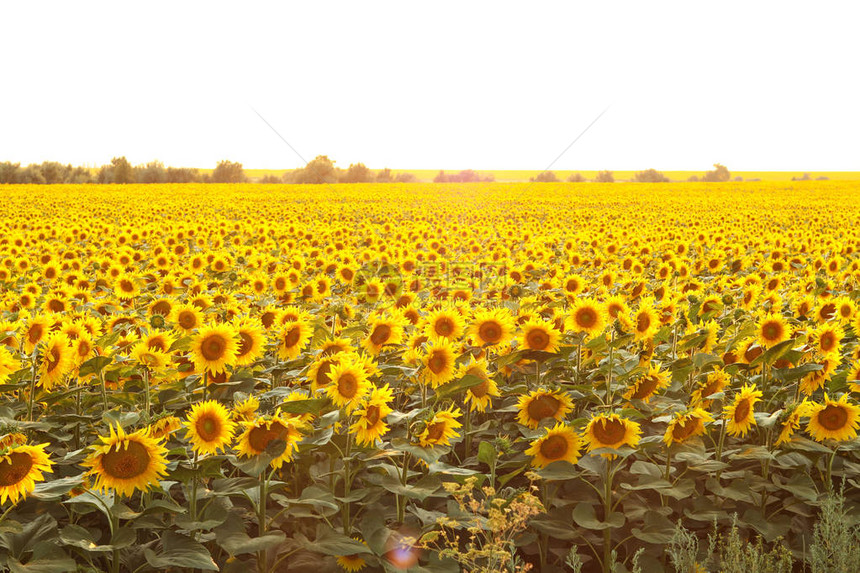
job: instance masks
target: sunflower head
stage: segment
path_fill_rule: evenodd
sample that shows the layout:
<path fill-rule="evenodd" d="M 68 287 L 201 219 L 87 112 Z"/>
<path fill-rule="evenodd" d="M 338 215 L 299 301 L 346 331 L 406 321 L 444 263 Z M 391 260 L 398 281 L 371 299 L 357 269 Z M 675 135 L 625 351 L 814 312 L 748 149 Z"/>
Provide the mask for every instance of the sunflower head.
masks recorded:
<path fill-rule="evenodd" d="M 160 441 L 149 435 L 149 430 L 144 428 L 128 435 L 120 426 L 110 427 L 110 434 L 99 438 L 101 442 L 90 447 L 91 453 L 82 465 L 91 468 L 86 474 L 94 477 L 94 490 L 113 490 L 124 496 L 130 496 L 138 489 L 143 491 L 157 484 L 158 480 L 166 476 L 167 451 Z"/>
<path fill-rule="evenodd" d="M 214 376 L 225 371 L 227 366 L 235 365 L 238 347 L 236 333 L 231 327 L 224 325 L 214 325 L 201 328 L 191 341 L 191 355 L 197 371 L 210 373 Z"/>
<path fill-rule="evenodd" d="M 848 394 L 844 394 L 837 400 L 830 399 L 825 392 L 823 403 L 812 403 L 807 410 L 809 417 L 807 430 L 814 439 L 819 442 L 829 439 L 836 441 L 846 441 L 854 439 L 857 435 L 857 429 L 860 424 L 860 407 L 848 401 Z"/>
<path fill-rule="evenodd" d="M 230 445 L 235 429 L 236 424 L 232 421 L 226 408 L 221 403 L 211 400 L 193 405 L 184 425 L 186 429 L 186 436 L 195 451 L 200 454 L 213 454 Z"/>
<path fill-rule="evenodd" d="M 579 459 L 582 445 L 580 435 L 570 427 L 564 424 L 558 423 L 551 429 L 547 428 L 544 435 L 532 441 L 529 449 L 524 453 L 533 457 L 532 466 L 542 468 L 553 462 L 563 460 L 573 464 Z"/>
<path fill-rule="evenodd" d="M 14 505 L 20 499 L 24 498 L 34 490 L 36 482 L 44 481 L 43 473 L 51 473 L 53 464 L 50 460 L 46 451 L 47 443 L 33 446 L 22 443 L 15 443 L 4 447 L 0 447 L 0 505 L 4 504 L 8 498 Z"/>
<path fill-rule="evenodd" d="M 606 323 L 606 314 L 604 306 L 593 299 L 588 298 L 579 299 L 574 303 L 566 320 L 565 324 L 565 328 L 570 331 L 576 333 L 584 333 L 590 337 L 594 337 L 602 332 Z"/>
<path fill-rule="evenodd" d="M 638 445 L 641 435 L 640 424 L 614 413 L 597 415 L 589 422 L 584 431 L 584 436 L 587 443 L 589 452 L 602 448 L 617 449 L 623 446 L 628 446 L 634 448 Z"/>
<path fill-rule="evenodd" d="M 528 394 L 520 397 L 518 401 L 518 420 L 520 424 L 533 428 L 537 428 L 541 421 L 547 418 L 551 418 L 561 422 L 569 411 L 573 410 L 573 403 L 568 394 L 562 391 L 534 390 Z"/>
<path fill-rule="evenodd" d="M 244 429 L 238 440 L 237 449 L 240 456 L 249 457 L 261 455 L 273 447 L 280 451 L 279 442 L 283 442 L 283 450 L 270 461 L 271 468 L 277 469 L 281 467 L 283 463 L 291 460 L 299 442 L 302 438 L 302 434 L 297 425 L 298 421 L 281 416 L 279 411 L 273 415 L 260 417 L 252 421 L 244 422 Z"/>
<path fill-rule="evenodd" d="M 423 429 L 418 435 L 418 441 L 420 446 L 425 447 L 433 447 L 439 445 L 446 446 L 450 445 L 450 440 L 459 436 L 456 430 L 463 425 L 458 421 L 463 413 L 452 404 L 448 409 L 440 411 L 434 414 L 432 418 L 425 423 Z"/>
<path fill-rule="evenodd" d="M 736 436 L 745 437 L 752 426 L 756 425 L 754 414 L 754 404 L 759 401 L 763 393 L 756 389 L 755 385 L 745 385 L 735 396 L 733 402 L 725 406 L 723 413 L 727 431 L 729 435 Z"/>

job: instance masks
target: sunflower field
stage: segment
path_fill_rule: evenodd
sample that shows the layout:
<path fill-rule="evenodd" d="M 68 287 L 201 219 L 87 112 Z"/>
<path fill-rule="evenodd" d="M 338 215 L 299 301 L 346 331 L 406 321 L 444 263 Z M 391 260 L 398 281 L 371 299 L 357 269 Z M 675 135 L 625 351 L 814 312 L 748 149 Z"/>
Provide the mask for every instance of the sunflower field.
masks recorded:
<path fill-rule="evenodd" d="M 703 184 L 540 184 L 4 186 L 0 234 L 0 572 L 281 571 L 647 571 L 764 571 L 751 566 L 732 570 L 718 540 L 724 535 L 760 552 L 773 571 L 856 571 L 820 523 L 838 494 L 848 544 L 857 546 L 860 405 L 860 237 L 856 183 L 819 182 Z"/>

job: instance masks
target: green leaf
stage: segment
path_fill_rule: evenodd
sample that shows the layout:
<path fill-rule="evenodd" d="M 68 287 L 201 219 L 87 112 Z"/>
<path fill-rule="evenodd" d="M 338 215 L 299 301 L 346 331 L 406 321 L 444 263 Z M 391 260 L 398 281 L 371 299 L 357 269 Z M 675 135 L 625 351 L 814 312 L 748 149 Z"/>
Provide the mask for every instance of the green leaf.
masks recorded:
<path fill-rule="evenodd" d="M 108 356 L 96 356 L 82 363 L 78 372 L 78 376 L 82 377 L 93 374 L 97 374 L 112 362 L 112 358 Z"/>
<path fill-rule="evenodd" d="M 282 412 L 293 414 L 305 414 L 310 413 L 315 415 L 319 415 L 320 411 L 328 402 L 328 398 L 320 398 L 316 399 L 312 399 L 289 401 L 281 403 L 280 408 Z"/>
<path fill-rule="evenodd" d="M 437 396 L 441 398 L 456 394 L 467 389 L 478 385 L 484 382 L 483 378 L 474 375 L 468 374 L 457 380 L 440 386 L 436 391 Z"/>
<path fill-rule="evenodd" d="M 478 460 L 483 463 L 491 467 L 497 461 L 498 453 L 492 442 L 487 441 L 483 441 L 479 443 L 478 456 Z"/>
<path fill-rule="evenodd" d="M 29 560 L 25 563 L 21 563 L 11 557 L 8 562 L 9 571 L 12 573 L 65 573 L 76 570 L 76 563 L 59 547 L 54 542 L 42 541 L 35 545 Z"/>
<path fill-rule="evenodd" d="M 245 523 L 237 514 L 231 513 L 225 523 L 214 529 L 216 542 L 231 556 L 256 553 L 265 550 L 272 549 L 283 543 L 286 537 L 283 531 L 279 530 L 271 531 L 260 537 L 252 538 L 245 532 Z"/>
<path fill-rule="evenodd" d="M 591 530 L 603 530 L 611 528 L 618 528 L 623 526 L 625 522 L 625 518 L 624 514 L 618 512 L 614 512 L 609 515 L 609 519 L 605 521 L 601 521 L 597 519 L 594 507 L 588 503 L 580 503 L 574 508 L 572 516 L 574 521 L 581 527 Z"/>
<path fill-rule="evenodd" d="M 370 553 L 368 546 L 361 542 L 353 539 L 326 526 L 320 525 L 317 529 L 317 537 L 306 545 L 306 549 L 312 552 L 335 556 L 358 554 L 366 554 Z"/>
<path fill-rule="evenodd" d="M 206 548 L 200 543 L 188 537 L 166 530 L 161 535 L 163 552 L 157 555 L 151 549 L 147 548 L 143 551 L 148 564 L 157 569 L 162 569 L 178 567 L 184 567 L 215 571 L 219 569 Z"/>

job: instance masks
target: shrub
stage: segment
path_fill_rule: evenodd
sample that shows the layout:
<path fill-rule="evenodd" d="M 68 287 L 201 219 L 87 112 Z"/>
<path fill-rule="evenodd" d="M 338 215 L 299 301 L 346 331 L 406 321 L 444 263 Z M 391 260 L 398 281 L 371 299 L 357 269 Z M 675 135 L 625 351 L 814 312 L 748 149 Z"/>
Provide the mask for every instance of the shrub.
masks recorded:
<path fill-rule="evenodd" d="M 567 179 L 568 182 L 584 182 L 587 180 L 586 179 L 582 174 L 577 172 L 570 175 Z"/>
<path fill-rule="evenodd" d="M 728 182 L 731 176 L 729 170 L 724 166 L 718 163 L 714 164 L 715 169 L 711 171 L 707 171 L 703 176 L 702 181 L 709 182 Z"/>
<path fill-rule="evenodd" d="M 669 182 L 669 180 L 663 173 L 653 169 L 647 169 L 649 170 L 642 171 L 635 174 L 634 181 L 639 182 L 656 183 Z"/>
<path fill-rule="evenodd" d="M 530 177 L 530 181 L 537 182 L 558 182 L 558 179 L 554 172 L 550 171 L 544 171 L 540 173 L 535 177 L 531 178 Z"/>
<path fill-rule="evenodd" d="M 605 170 L 599 172 L 595 178 L 595 182 L 602 183 L 613 183 L 615 180 L 612 171 Z"/>
<path fill-rule="evenodd" d="M 211 176 L 212 181 L 216 183 L 240 183 L 246 180 L 242 165 L 243 164 L 226 160 L 221 160 L 217 165 Z"/>

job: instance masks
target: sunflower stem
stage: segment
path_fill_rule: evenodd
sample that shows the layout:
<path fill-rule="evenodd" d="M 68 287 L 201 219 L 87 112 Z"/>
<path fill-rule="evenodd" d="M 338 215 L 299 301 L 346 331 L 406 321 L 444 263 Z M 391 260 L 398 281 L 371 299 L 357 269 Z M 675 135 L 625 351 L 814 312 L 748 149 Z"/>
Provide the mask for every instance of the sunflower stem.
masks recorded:
<path fill-rule="evenodd" d="M 671 445 L 668 445 L 667 448 L 666 462 L 665 475 L 665 479 L 667 482 L 670 480 L 671 472 L 671 466 L 672 454 Z"/>
<path fill-rule="evenodd" d="M 192 521 L 197 521 L 197 500 L 198 478 L 197 474 L 198 466 L 198 453 L 195 449 L 192 466 L 193 466 L 192 491 L 190 505 Z"/>
<path fill-rule="evenodd" d="M 32 374 L 28 402 L 28 411 L 27 420 L 33 422 L 33 411 L 36 380 L 37 372 L 36 353 L 36 349 L 34 348 L 31 358 L 32 366 Z"/>
<path fill-rule="evenodd" d="M 471 450 L 472 443 L 471 426 L 471 408 L 466 408 L 465 417 L 465 445 L 464 460 L 469 457 Z"/>
<path fill-rule="evenodd" d="M 828 493 L 832 493 L 833 489 L 832 482 L 832 471 L 833 463 L 838 451 L 839 447 L 838 444 L 834 449 L 829 458 L 826 475 L 826 485 Z"/>
<path fill-rule="evenodd" d="M 258 518 L 258 536 L 261 537 L 266 534 L 266 517 L 267 501 L 268 479 L 265 469 L 259 474 L 259 483 Z M 264 549 L 258 552 L 258 570 L 262 573 L 266 573 L 267 550 Z"/>
<path fill-rule="evenodd" d="M 149 373 L 147 368 L 142 368 L 142 379 L 144 388 L 145 404 L 146 423 L 149 423 L 151 419 L 150 411 L 151 409 L 151 397 L 150 392 Z"/>
<path fill-rule="evenodd" d="M 78 418 L 75 424 L 74 438 L 75 446 L 75 450 L 80 449 L 80 427 L 81 405 L 81 389 L 77 389 L 80 390 L 76 392 L 76 414 Z M 78 378 L 75 378 L 74 386 L 76 387 L 80 385 L 80 382 Z"/>
<path fill-rule="evenodd" d="M 102 368 L 98 371 L 102 397 L 103 401 L 103 413 L 108 410 L 107 393 L 106 382 L 104 378 L 104 373 Z"/>
<path fill-rule="evenodd" d="M 607 457 L 606 462 L 606 474 L 603 499 L 604 503 L 604 520 L 608 522 L 611 512 L 612 490 L 612 485 L 613 475 L 611 465 L 611 458 Z M 604 531 L 603 573 L 611 573 L 611 553 L 612 549 L 611 528 L 606 528 Z"/>
<path fill-rule="evenodd" d="M 346 434 L 346 440 L 344 462 L 344 496 L 346 499 L 343 504 L 342 510 L 344 535 L 349 536 L 351 528 L 350 519 L 351 505 L 348 499 L 351 489 L 350 460 L 351 441 L 349 434 Z"/>
<path fill-rule="evenodd" d="M 403 464 L 401 471 L 401 485 L 405 488 L 408 476 L 408 466 L 410 459 L 410 455 L 407 451 L 404 455 Z M 403 523 L 405 519 L 405 509 L 407 501 L 404 497 L 399 494 L 397 495 L 398 505 L 398 523 Z"/>
<path fill-rule="evenodd" d="M 614 325 L 611 329 L 611 337 L 609 350 L 607 379 L 606 386 L 606 404 L 611 407 L 612 403 L 612 386 L 613 354 L 614 346 L 615 330 Z"/>

